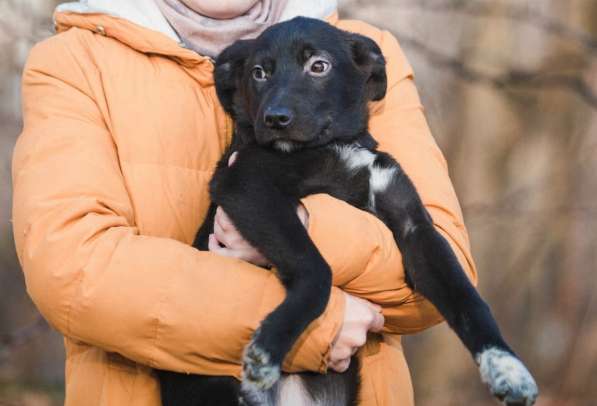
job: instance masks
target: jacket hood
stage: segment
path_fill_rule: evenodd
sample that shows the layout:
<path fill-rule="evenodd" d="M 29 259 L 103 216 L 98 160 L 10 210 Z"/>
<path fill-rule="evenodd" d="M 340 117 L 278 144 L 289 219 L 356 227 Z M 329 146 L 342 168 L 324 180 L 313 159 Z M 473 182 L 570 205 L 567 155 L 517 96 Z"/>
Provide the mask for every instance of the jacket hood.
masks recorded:
<path fill-rule="evenodd" d="M 154 1 L 140 0 L 80 0 L 82 1 L 64 3 L 57 6 L 54 17 L 57 33 L 75 27 L 91 30 L 97 33 L 114 38 L 141 52 L 167 55 L 178 59 L 186 65 L 194 65 L 208 58 L 197 54 L 190 50 L 185 48 L 178 35 L 169 24 Z M 325 19 L 334 18 L 337 6 L 337 0 L 290 0 L 287 7 L 282 15 L 282 21 L 287 20 L 299 15 L 314 18 Z"/>

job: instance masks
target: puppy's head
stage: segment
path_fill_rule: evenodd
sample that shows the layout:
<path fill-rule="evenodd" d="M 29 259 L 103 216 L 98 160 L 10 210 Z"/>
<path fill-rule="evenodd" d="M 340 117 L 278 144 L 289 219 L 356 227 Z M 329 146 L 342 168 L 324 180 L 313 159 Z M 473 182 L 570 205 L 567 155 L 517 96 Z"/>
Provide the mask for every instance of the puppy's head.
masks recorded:
<path fill-rule="evenodd" d="M 255 40 L 238 41 L 223 51 L 217 59 L 215 66 L 215 80 L 217 92 L 223 106 L 236 122 L 237 127 L 245 138 L 242 142 L 252 142 L 286 151 L 326 144 L 334 140 L 352 140 L 367 131 L 368 111 L 366 102 L 383 99 L 387 87 L 385 61 L 378 46 L 369 38 L 337 29 L 322 21 L 300 17 L 271 27 Z"/>

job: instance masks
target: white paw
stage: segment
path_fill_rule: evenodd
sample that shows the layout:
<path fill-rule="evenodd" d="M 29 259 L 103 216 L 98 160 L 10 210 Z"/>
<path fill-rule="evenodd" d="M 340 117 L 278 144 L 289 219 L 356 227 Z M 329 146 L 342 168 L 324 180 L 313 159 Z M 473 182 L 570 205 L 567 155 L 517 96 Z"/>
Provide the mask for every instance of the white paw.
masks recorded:
<path fill-rule="evenodd" d="M 531 374 L 518 358 L 507 352 L 497 348 L 490 348 L 477 355 L 476 360 L 480 370 L 481 378 L 489 387 L 492 394 L 509 406 L 530 406 L 534 404 L 538 394 L 538 388 Z"/>
<path fill-rule="evenodd" d="M 269 389 L 280 379 L 280 366 L 271 363 L 271 357 L 268 352 L 260 348 L 252 341 L 246 349 L 243 359 L 243 366 L 242 387 L 249 392 L 262 391 Z"/>

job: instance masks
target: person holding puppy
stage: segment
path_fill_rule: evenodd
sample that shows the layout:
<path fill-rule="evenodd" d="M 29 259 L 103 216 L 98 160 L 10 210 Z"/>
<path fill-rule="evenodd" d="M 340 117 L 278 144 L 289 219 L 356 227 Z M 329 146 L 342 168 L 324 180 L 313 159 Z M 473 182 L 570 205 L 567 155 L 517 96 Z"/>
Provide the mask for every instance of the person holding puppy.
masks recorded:
<path fill-rule="evenodd" d="M 207 185 L 215 164 L 230 142 L 231 122 L 219 105 L 213 83 L 213 58 L 236 39 L 257 37 L 266 27 L 299 15 L 323 19 L 339 28 L 369 36 L 379 44 L 388 62 L 388 95 L 371 106 L 370 130 L 382 149 L 392 154 L 413 180 L 440 232 L 447 238 L 472 280 L 476 278 L 467 235 L 443 157 L 428 129 L 414 84 L 411 68 L 393 35 L 364 23 L 338 19 L 335 1 L 297 0 L 174 0 L 136 1 L 91 0 L 59 5 L 54 16 L 57 34 L 33 48 L 23 75 L 24 129 L 15 148 L 13 167 L 15 239 L 29 294 L 46 319 L 66 338 L 66 405 L 160 405 L 159 388 L 152 368 L 199 374 L 240 376 L 242 351 L 261 320 L 283 299 L 284 291 L 276 276 L 262 267 L 268 261 L 245 241 L 222 210 L 218 210 L 209 253 L 189 247 L 209 207 Z M 433 306 L 407 288 L 399 252 L 390 231 L 376 218 L 326 194 L 306 197 L 296 212 L 334 273 L 334 286 L 326 311 L 301 337 L 285 361 L 285 371 L 345 371 L 352 355 L 360 349 L 362 382 L 361 405 L 410 405 L 414 403 L 411 383 L 399 336 L 423 330 L 441 320 Z"/>

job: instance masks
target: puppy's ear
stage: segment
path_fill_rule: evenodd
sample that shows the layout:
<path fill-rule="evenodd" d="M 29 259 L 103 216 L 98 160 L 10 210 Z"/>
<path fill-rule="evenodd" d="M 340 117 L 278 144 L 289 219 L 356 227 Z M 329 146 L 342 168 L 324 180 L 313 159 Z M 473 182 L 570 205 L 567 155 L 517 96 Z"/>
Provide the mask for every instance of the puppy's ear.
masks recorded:
<path fill-rule="evenodd" d="M 214 78 L 217 94 L 220 101 L 225 110 L 234 117 L 234 96 L 238 89 L 243 72 L 245 61 L 250 54 L 254 40 L 239 40 L 223 50 L 216 59 L 214 71 Z"/>
<path fill-rule="evenodd" d="M 350 33 L 348 39 L 355 63 L 364 73 L 368 75 L 366 94 L 368 100 L 375 101 L 383 99 L 386 93 L 387 87 L 387 79 L 385 65 L 385 59 L 378 45 L 371 39 L 362 35 Z"/>

